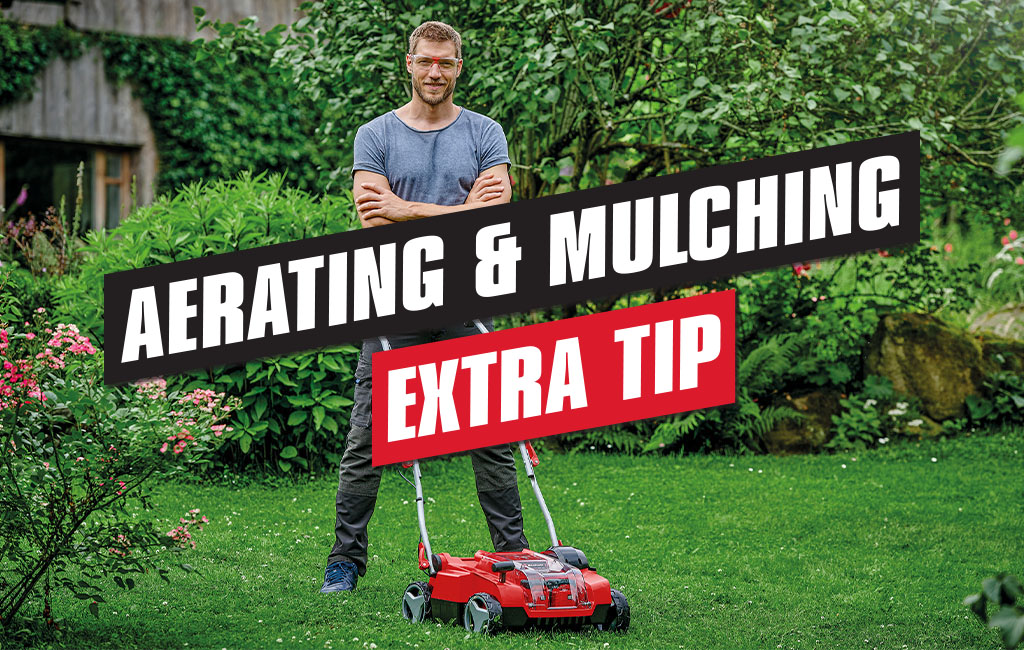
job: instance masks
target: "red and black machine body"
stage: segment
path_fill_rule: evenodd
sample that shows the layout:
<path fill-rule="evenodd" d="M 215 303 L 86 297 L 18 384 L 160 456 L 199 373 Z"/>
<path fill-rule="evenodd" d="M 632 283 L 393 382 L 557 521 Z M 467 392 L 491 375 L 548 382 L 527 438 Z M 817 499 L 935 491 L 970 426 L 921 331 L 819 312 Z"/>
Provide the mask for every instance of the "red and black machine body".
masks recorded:
<path fill-rule="evenodd" d="M 441 568 L 430 580 L 432 617 L 441 620 L 462 622 L 463 608 L 476 593 L 486 593 L 495 598 L 502 608 L 502 625 L 509 628 L 575 626 L 590 624 L 600 626 L 607 624 L 611 600 L 611 589 L 608 581 L 589 568 L 581 569 L 561 561 L 551 552 L 539 553 L 526 549 L 520 552 L 478 552 L 471 558 L 457 558 L 444 554 L 437 554 Z"/>
<path fill-rule="evenodd" d="M 552 520 L 532 469 L 539 463 L 530 443 L 519 443 L 524 464 L 548 526 L 553 546 L 542 552 L 527 549 L 510 552 L 477 551 L 472 558 L 454 557 L 447 553 L 432 554 L 424 522 L 421 479 L 418 462 L 412 463 L 421 533 L 419 568 L 428 572 L 429 582 L 412 582 L 403 594 L 402 611 L 404 617 L 414 623 L 430 619 L 460 623 L 471 632 L 493 632 L 499 629 L 539 627 L 546 628 L 593 626 L 603 630 L 626 631 L 629 625 L 630 611 L 626 597 L 610 586 L 609 581 L 591 568 L 585 554 L 576 548 L 562 545 L 556 535 Z"/>

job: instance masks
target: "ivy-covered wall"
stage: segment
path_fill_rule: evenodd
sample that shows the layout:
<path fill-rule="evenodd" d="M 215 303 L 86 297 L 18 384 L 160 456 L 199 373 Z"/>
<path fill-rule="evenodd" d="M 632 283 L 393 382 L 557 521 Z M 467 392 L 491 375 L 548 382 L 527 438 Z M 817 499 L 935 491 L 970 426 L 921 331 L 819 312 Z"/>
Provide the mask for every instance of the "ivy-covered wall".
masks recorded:
<path fill-rule="evenodd" d="M 289 185 L 316 191 L 319 176 L 315 135 L 317 119 L 311 104 L 276 75 L 265 74 L 270 62 L 254 56 L 225 67 L 210 59 L 197 61 L 193 44 L 172 39 L 134 37 L 105 33 L 81 33 L 62 26 L 48 27 L 26 26 L 0 18 L 0 107 L 31 95 L 36 77 L 55 57 L 74 58 L 93 47 L 100 47 L 109 79 L 116 83 L 129 83 L 148 114 L 156 139 L 160 162 L 156 191 L 161 193 L 193 181 L 231 177 L 244 169 L 283 173 Z"/>

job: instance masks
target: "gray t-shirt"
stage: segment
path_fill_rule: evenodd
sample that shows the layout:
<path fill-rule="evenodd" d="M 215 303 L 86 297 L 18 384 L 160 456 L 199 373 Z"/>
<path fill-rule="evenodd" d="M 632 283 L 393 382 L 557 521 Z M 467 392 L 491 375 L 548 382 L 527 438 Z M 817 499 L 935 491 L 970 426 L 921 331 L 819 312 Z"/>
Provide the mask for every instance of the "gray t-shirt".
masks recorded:
<path fill-rule="evenodd" d="M 459 205 L 464 203 L 476 179 L 482 171 L 498 164 L 510 162 L 504 131 L 496 121 L 462 107 L 455 120 L 444 128 L 426 131 L 417 130 L 407 125 L 392 111 L 378 117 L 359 128 L 355 136 L 353 172 L 363 170 L 386 176 L 392 191 L 403 200 L 441 205 Z"/>

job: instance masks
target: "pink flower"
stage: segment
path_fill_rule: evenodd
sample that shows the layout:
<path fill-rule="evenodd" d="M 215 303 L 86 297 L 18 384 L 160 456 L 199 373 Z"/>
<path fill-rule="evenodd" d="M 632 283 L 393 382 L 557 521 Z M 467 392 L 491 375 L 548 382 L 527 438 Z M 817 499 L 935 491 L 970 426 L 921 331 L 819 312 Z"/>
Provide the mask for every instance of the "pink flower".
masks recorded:
<path fill-rule="evenodd" d="M 1008 234 L 1010 240 L 1016 240 L 1018 236 L 1018 234 L 1016 230 L 1010 230 Z"/>
<path fill-rule="evenodd" d="M 164 453 L 167 451 L 168 447 L 168 443 L 166 442 L 165 441 L 159 450 L 160 453 Z"/>
<path fill-rule="evenodd" d="M 1024 257 L 1019 256 L 1015 259 L 1015 263 L 1018 265 L 1024 265 Z"/>
<path fill-rule="evenodd" d="M 26 203 L 27 199 L 27 186 L 23 186 L 20 192 L 17 196 L 15 202 L 18 207 L 22 206 Z"/>
<path fill-rule="evenodd" d="M 1003 222 L 1005 226 L 1006 225 L 1009 225 L 1011 220 L 1009 219 L 1011 218 L 1005 218 Z"/>
<path fill-rule="evenodd" d="M 32 332 L 28 332 L 26 335 L 26 339 L 29 340 L 33 340 L 36 336 L 36 334 Z"/>
<path fill-rule="evenodd" d="M 944 249 L 947 253 L 951 253 L 953 250 L 953 246 L 951 243 L 947 243 L 944 245 Z"/>
<path fill-rule="evenodd" d="M 1004 246 L 1009 244 L 1010 239 L 1006 236 L 1004 236 L 1001 238 L 1001 242 Z"/>

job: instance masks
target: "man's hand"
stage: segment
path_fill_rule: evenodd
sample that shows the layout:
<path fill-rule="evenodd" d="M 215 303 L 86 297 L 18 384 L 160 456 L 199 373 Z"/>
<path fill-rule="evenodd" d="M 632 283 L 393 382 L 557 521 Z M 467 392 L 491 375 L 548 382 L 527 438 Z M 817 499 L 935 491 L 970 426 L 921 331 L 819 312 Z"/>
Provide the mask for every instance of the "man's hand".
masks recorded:
<path fill-rule="evenodd" d="M 503 179 L 497 175 L 491 172 L 484 172 L 476 179 L 472 188 L 464 203 L 465 205 L 476 204 L 485 204 L 501 197 L 504 192 L 505 188 Z"/>
<path fill-rule="evenodd" d="M 370 227 L 406 220 L 412 217 L 408 208 L 410 204 L 396 196 L 393 192 L 377 183 L 371 182 L 364 182 L 359 185 L 365 191 L 355 199 L 356 205 L 363 227 Z"/>

